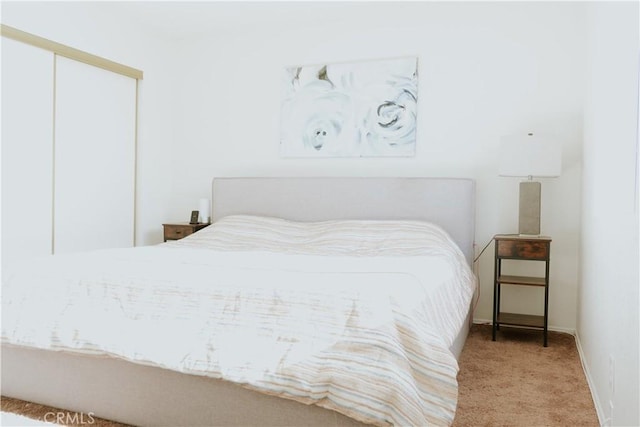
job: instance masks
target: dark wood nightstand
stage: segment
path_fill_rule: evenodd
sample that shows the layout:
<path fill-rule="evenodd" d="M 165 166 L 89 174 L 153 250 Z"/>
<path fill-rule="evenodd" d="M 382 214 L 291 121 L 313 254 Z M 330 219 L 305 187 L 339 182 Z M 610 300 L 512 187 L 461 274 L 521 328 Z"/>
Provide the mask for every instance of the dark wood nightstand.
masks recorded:
<path fill-rule="evenodd" d="M 544 346 L 547 347 L 548 319 L 549 279 L 550 244 L 552 239 L 546 236 L 532 237 L 525 237 L 517 235 L 494 235 L 495 247 L 494 293 L 492 341 L 496 341 L 496 333 L 502 325 L 539 329 L 543 330 L 543 338 Z M 544 316 L 500 312 L 500 303 L 501 289 L 502 285 L 529 286 L 544 287 Z M 545 262 L 545 277 L 537 277 L 506 275 L 502 275 L 502 260 L 533 261 Z"/>
<path fill-rule="evenodd" d="M 163 224 L 164 230 L 164 241 L 171 240 L 177 240 L 181 239 L 202 229 L 210 225 L 206 223 L 193 224 L 185 223 L 175 223 L 171 224 Z"/>

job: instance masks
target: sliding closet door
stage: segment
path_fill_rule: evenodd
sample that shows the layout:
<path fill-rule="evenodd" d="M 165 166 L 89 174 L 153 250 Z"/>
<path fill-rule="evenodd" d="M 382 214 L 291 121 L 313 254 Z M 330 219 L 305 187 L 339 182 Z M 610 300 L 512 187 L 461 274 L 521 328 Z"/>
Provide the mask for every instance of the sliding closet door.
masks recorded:
<path fill-rule="evenodd" d="M 50 254 L 52 250 L 52 185 L 53 143 L 53 77 L 54 55 L 50 52 L 22 43 L 2 37 L 2 140 L 1 145 L 2 153 L 2 269 L 4 274 L 18 261 L 29 257 Z"/>
<path fill-rule="evenodd" d="M 61 57 L 56 55 L 55 142 L 54 201 L 54 253 L 61 253 L 106 248 L 133 246 L 134 231 L 136 86 L 135 79 Z"/>

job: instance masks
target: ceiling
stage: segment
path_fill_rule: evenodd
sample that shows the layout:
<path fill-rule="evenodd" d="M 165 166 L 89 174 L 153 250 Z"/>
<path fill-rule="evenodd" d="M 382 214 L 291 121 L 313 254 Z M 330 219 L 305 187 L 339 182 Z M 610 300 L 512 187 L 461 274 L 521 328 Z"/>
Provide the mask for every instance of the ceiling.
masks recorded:
<path fill-rule="evenodd" d="M 402 8 L 403 2 L 374 2 L 356 1 L 349 2 L 317 1 L 313 2 L 299 1 L 280 2 L 272 1 L 141 1 L 125 2 L 106 2 L 102 4 L 109 13 L 134 21 L 148 30 L 173 38 L 187 38 L 203 33 L 241 31 L 245 29 L 271 27 L 277 29 L 285 26 L 289 29 L 331 25 L 348 25 L 370 23 L 388 23 L 396 18 L 405 22 L 412 17 Z M 389 8 L 390 3 L 395 7 Z"/>

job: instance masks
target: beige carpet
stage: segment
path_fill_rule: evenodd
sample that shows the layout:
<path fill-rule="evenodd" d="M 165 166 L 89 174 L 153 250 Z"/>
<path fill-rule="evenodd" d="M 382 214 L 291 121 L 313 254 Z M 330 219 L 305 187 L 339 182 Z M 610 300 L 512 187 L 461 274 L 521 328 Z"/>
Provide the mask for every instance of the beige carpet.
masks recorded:
<path fill-rule="evenodd" d="M 458 409 L 453 427 L 512 426 L 595 426 L 599 424 L 593 403 L 579 359 L 574 337 L 569 334 L 549 332 L 549 347 L 543 348 L 541 332 L 503 328 L 496 342 L 491 341 L 491 325 L 473 325 L 460 360 Z M 2 411 L 20 414 L 33 419 L 44 420 L 47 413 L 58 412 L 57 409 L 9 398 L 2 397 L 1 402 Z M 91 425 L 95 427 L 119 427 L 123 424 L 96 419 Z M 71 412 L 70 420 L 75 419 Z"/>
<path fill-rule="evenodd" d="M 568 334 L 549 332 L 547 348 L 542 346 L 542 331 L 501 328 L 495 342 L 491 340 L 491 325 L 474 325 L 463 350 L 460 360 L 458 409 L 453 427 L 474 426 L 577 426 L 586 427 L 599 425 L 593 402 L 580 361 L 574 337 Z"/>

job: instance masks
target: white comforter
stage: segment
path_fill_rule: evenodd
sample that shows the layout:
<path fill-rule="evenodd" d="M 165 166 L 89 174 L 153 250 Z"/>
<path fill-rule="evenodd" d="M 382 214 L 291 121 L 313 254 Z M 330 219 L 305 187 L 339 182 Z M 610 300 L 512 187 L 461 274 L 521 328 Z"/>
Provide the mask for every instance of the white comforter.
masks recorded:
<path fill-rule="evenodd" d="M 381 425 L 449 425 L 453 420 L 457 398 L 457 361 L 449 349 L 466 316 L 476 282 L 461 252 L 444 232 L 431 224 L 415 222 L 332 221 L 307 225 L 274 219 L 238 216 L 225 219 L 183 240 L 149 247 L 109 250 L 49 257 L 11 274 L 2 289 L 2 343 L 40 348 L 112 355 L 137 363 L 148 364 L 182 372 L 226 379 L 256 390 L 332 409 L 361 421 Z"/>

